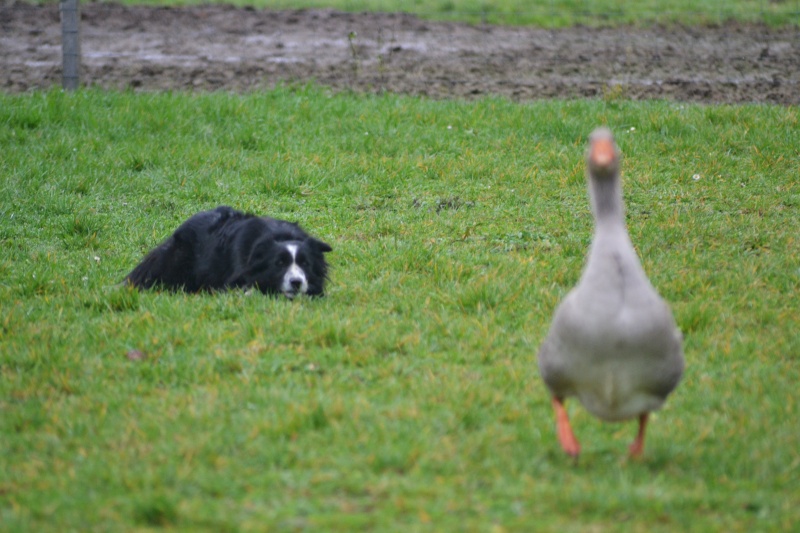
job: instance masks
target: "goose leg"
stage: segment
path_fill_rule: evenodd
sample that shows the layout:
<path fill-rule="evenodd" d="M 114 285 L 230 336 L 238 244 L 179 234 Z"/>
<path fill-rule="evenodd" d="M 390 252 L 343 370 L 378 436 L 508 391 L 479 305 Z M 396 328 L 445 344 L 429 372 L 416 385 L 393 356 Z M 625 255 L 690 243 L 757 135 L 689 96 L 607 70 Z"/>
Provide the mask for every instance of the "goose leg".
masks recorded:
<path fill-rule="evenodd" d="M 577 458 L 580 452 L 580 446 L 574 434 L 569 421 L 568 415 L 562 400 L 554 396 L 552 399 L 552 404 L 555 411 L 556 419 L 556 425 L 557 435 L 561 446 L 566 453 L 571 456 Z"/>
<path fill-rule="evenodd" d="M 644 413 L 639 416 L 639 426 L 637 435 L 634 441 L 629 448 L 629 453 L 632 458 L 637 458 L 642 456 L 644 448 L 644 442 L 646 425 L 648 420 L 648 413 Z"/>

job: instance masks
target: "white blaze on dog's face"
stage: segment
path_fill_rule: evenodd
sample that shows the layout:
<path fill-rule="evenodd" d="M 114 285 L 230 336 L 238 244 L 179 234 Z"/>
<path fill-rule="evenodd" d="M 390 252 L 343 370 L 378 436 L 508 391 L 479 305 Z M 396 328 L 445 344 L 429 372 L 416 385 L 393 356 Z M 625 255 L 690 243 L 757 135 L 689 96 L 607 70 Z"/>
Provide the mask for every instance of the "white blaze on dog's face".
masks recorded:
<path fill-rule="evenodd" d="M 281 292 L 288 298 L 292 298 L 299 294 L 305 294 L 308 289 L 308 280 L 304 271 L 297 263 L 297 259 L 298 245 L 294 244 L 287 244 L 286 248 L 290 253 L 292 260 L 291 264 L 288 268 L 283 277 L 281 285 Z"/>

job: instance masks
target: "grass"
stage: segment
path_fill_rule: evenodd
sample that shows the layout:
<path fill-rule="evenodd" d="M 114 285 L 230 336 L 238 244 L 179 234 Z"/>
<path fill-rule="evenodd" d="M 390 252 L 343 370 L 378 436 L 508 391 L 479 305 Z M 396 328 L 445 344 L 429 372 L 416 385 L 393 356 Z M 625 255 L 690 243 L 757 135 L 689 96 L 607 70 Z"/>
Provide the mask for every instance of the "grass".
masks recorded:
<path fill-rule="evenodd" d="M 800 364 L 798 240 L 800 113 L 797 107 L 690 105 L 609 100 L 515 104 L 493 99 L 464 103 L 391 96 L 334 95 L 315 87 L 285 87 L 259 94 L 135 94 L 89 90 L 0 96 L 0 407 L 0 531 L 175 530 L 585 531 L 788 531 L 800 521 L 800 434 L 796 426 Z M 589 131 L 602 122 L 616 130 L 622 150 L 629 230 L 653 283 L 670 302 L 684 335 L 688 369 L 683 382 L 652 424 L 643 462 L 624 459 L 636 424 L 600 424 L 574 402 L 568 404 L 585 453 L 575 465 L 558 451 L 547 393 L 537 373 L 535 355 L 556 304 L 578 279 L 592 231 L 581 158 Z M 294 220 L 333 245 L 331 282 L 325 299 L 294 301 L 233 293 L 193 296 L 134 292 L 116 285 L 139 259 L 190 214 L 220 204 Z"/>
<path fill-rule="evenodd" d="M 544 27 L 560 27 L 578 24 L 599 25 L 678 23 L 692 25 L 715 24 L 727 21 L 762 22 L 772 25 L 800 25 L 800 0 L 639 0 L 632 2 L 625 0 L 550 0 L 535 2 L 527 0 L 273 0 L 210 0 L 215 3 L 223 3 L 261 8 L 295 9 L 302 8 L 331 8 L 354 12 L 366 11 L 407 12 L 435 20 L 447 20 L 477 23 L 532 25 Z M 193 5 L 209 3 L 209 0 L 117 0 L 127 4 L 156 5 Z M 56 0 L 33 0 L 43 2 L 51 2 Z"/>

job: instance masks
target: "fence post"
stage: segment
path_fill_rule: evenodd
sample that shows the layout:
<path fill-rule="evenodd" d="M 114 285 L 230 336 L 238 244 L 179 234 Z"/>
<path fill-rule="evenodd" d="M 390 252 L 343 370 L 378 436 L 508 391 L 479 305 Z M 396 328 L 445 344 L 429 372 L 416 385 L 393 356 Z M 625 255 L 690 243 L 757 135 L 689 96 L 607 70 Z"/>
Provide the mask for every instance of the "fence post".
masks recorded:
<path fill-rule="evenodd" d="M 62 48 L 63 70 L 62 81 L 64 90 L 74 90 L 79 87 L 80 55 L 80 46 L 79 23 L 80 19 L 79 8 L 79 0 L 60 0 L 60 11 L 62 27 Z"/>

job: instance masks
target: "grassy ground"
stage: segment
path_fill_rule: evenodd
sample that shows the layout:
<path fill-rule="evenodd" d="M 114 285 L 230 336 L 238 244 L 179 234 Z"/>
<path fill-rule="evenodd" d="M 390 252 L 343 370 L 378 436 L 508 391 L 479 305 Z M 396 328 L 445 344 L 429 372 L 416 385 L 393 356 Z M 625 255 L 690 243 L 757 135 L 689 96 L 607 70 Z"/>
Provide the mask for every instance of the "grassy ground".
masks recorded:
<path fill-rule="evenodd" d="M 797 425 L 800 358 L 798 239 L 800 115 L 797 107 L 708 107 L 658 102 L 592 101 L 517 105 L 503 101 L 439 102 L 392 96 L 333 96 L 320 89 L 296 88 L 246 96 L 80 92 L 0 96 L 0 442 L 0 531 L 127 531 L 165 526 L 178 530 L 585 531 L 788 531 L 800 521 L 800 433 Z M 547 393 L 536 371 L 535 354 L 556 304 L 578 278 L 592 233 L 581 159 L 589 131 L 604 122 L 616 130 L 623 153 L 629 230 L 654 284 L 671 303 L 686 340 L 687 370 L 684 381 L 652 423 L 645 460 L 631 463 L 624 458 L 636 424 L 601 424 L 572 402 L 569 406 L 585 453 L 575 465 L 558 450 Z M 193 212 L 221 204 L 298 221 L 334 247 L 328 297 L 294 302 L 235 293 L 193 296 L 133 292 L 116 285 L 146 252 Z M 144 360 L 128 359 L 131 349 L 143 352 Z"/>
<path fill-rule="evenodd" d="M 665 23 L 704 24 L 735 20 L 776 24 L 800 24 L 800 0 L 639 0 L 632 2 L 625 0 L 550 0 L 535 2 L 528 0 L 502 0 L 498 1 L 476 0 L 223 0 L 231 4 L 277 8 L 328 7 L 350 11 L 365 11 L 412 12 L 431 19 L 510 24 L 529 24 L 548 27 L 558 27 L 576 24 Z M 130 4 L 184 5 L 205 3 L 209 0 L 118 0 Z"/>

